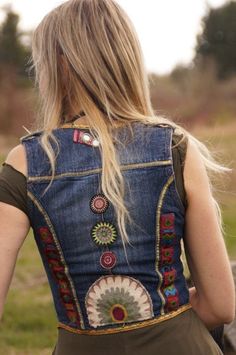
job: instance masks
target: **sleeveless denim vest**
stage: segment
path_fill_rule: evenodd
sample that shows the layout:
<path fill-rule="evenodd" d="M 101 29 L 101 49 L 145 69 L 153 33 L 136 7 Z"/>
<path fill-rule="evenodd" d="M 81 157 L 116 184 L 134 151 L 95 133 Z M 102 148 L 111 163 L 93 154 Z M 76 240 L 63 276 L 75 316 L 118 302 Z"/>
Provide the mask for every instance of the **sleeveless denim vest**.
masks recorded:
<path fill-rule="evenodd" d="M 185 211 L 176 188 L 171 147 L 173 128 L 167 125 L 151 126 L 136 122 L 132 124 L 134 136 L 129 135 L 127 127 L 116 128 L 114 134 L 122 143 L 114 142 L 125 183 L 125 203 L 133 222 L 126 226 L 131 245 L 126 244 L 127 259 L 119 233 L 114 207 L 101 190 L 102 162 L 99 147 L 75 140 L 75 134 L 90 132 L 89 128 L 58 128 L 53 131 L 60 149 L 56 159 L 55 177 L 49 189 L 44 193 L 50 181 L 51 169 L 48 158 L 40 144 L 41 131 L 20 138 L 26 150 L 28 167 L 27 194 L 29 217 L 34 236 L 49 282 L 60 327 L 79 333 L 94 334 L 109 333 L 128 330 L 168 319 L 191 307 L 189 300 L 189 293 L 183 270 L 181 259 L 181 240 L 184 231 Z M 52 141 L 53 148 L 56 149 L 55 143 Z"/>

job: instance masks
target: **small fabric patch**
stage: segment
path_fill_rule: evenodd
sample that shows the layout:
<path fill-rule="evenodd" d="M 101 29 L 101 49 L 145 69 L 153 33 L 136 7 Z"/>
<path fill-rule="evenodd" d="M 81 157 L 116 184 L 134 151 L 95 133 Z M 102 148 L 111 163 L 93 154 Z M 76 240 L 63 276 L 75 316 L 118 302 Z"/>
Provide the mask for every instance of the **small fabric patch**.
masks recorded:
<path fill-rule="evenodd" d="M 169 213 L 167 214 L 162 214 L 160 217 L 160 222 L 161 230 L 174 230 L 174 227 L 175 217 L 174 213 Z"/>
<path fill-rule="evenodd" d="M 39 233 L 43 242 L 47 244 L 50 243 L 54 243 L 53 237 L 51 233 L 47 227 L 43 227 L 39 228 Z"/>
<path fill-rule="evenodd" d="M 112 244 L 115 240 L 117 236 L 117 232 L 115 226 L 112 224 L 108 222 L 98 222 L 92 229 L 91 233 L 92 237 L 96 244 L 103 245 L 107 245 Z"/>
<path fill-rule="evenodd" d="M 55 242 L 51 233 L 48 227 L 42 227 L 37 230 L 43 243 L 43 250 L 47 259 L 48 264 L 51 270 L 53 276 L 58 286 L 59 295 L 63 305 L 64 305 L 69 320 L 79 326 L 80 326 L 80 317 L 77 311 L 73 295 L 68 278 L 65 271 L 65 266 L 63 263 Z"/>
<path fill-rule="evenodd" d="M 109 205 L 109 201 L 108 200 L 105 196 L 104 194 L 95 194 L 97 195 L 93 196 L 90 202 L 90 206 L 91 210 L 95 213 L 104 213 L 107 209 Z"/>
<path fill-rule="evenodd" d="M 100 258 L 100 263 L 102 267 L 106 269 L 110 269 L 114 267 L 116 263 L 116 257 L 114 253 L 109 251 L 107 251 L 103 253 Z"/>
<path fill-rule="evenodd" d="M 172 264 L 174 260 L 174 250 L 173 246 L 171 247 L 161 247 L 161 262 L 162 266 L 164 264 Z"/>
<path fill-rule="evenodd" d="M 147 290 L 138 280 L 131 277 L 120 275 L 103 276 L 95 281 L 90 287 L 87 293 L 85 300 L 86 309 L 90 326 L 95 328 L 99 326 L 126 322 L 130 322 L 153 318 L 153 307 L 151 298 Z"/>
<path fill-rule="evenodd" d="M 163 270 L 163 286 L 165 287 L 173 283 L 176 277 L 176 271 L 173 267 L 169 267 L 169 269 L 167 270 Z"/>
<path fill-rule="evenodd" d="M 177 290 L 173 284 L 171 285 L 170 285 L 164 288 L 163 291 L 166 297 L 171 296 L 177 295 Z"/>
<path fill-rule="evenodd" d="M 169 245 L 173 244 L 174 241 L 176 236 L 174 232 L 169 232 L 161 231 L 161 241 L 164 243 L 162 244 Z"/>
<path fill-rule="evenodd" d="M 171 311 L 175 310 L 179 308 L 179 299 L 178 295 L 174 296 L 168 296 L 166 300 L 167 301 L 165 307 L 165 308 L 167 311 Z"/>
<path fill-rule="evenodd" d="M 78 129 L 75 129 L 73 135 L 73 141 L 74 143 L 78 143 L 85 144 L 90 146 L 97 147 L 99 146 L 99 141 L 96 139 L 92 137 L 92 135 L 86 132 L 84 132 Z"/>

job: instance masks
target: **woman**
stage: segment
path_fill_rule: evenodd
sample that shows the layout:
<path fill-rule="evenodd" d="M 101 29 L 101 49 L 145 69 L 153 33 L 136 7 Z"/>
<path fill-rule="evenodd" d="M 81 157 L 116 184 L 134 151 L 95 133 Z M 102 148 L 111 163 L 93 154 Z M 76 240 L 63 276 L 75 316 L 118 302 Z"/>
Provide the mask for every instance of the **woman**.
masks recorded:
<path fill-rule="evenodd" d="M 2 312 L 18 252 L 31 226 L 48 278 L 58 319 L 58 338 L 53 355 L 97 354 L 223 354 L 207 330 L 233 321 L 235 305 L 233 279 L 221 229 L 221 221 L 218 206 L 212 195 L 209 174 L 225 171 L 213 159 L 205 146 L 183 129 L 169 120 L 155 115 L 151 106 L 147 75 L 138 39 L 131 22 L 121 7 L 113 0 L 70 0 L 49 13 L 38 26 L 33 37 L 33 63 L 42 101 L 42 108 L 35 131 L 21 139 L 21 143 L 8 154 L 2 172 L 2 190 L 0 208 L 1 238 L 0 258 L 2 274 L 0 293 L 0 307 Z M 183 238 L 189 266 L 195 287 L 188 289 L 180 257 Z M 7 187 L 12 179 L 13 170 L 25 180 L 25 191 L 20 190 L 16 182 L 11 184 L 11 192 L 19 190 L 15 201 L 6 196 Z M 178 178 L 181 167 L 176 155 L 187 146 L 183 176 L 184 184 Z M 183 198 L 185 189 L 186 205 Z M 177 152 L 176 145 L 182 147 Z"/>

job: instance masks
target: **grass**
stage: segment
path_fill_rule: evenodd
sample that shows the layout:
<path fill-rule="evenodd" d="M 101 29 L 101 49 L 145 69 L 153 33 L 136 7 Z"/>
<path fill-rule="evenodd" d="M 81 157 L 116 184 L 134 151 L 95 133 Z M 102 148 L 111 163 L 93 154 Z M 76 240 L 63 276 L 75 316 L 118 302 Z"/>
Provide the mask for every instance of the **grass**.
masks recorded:
<path fill-rule="evenodd" d="M 221 125 L 219 126 L 205 127 L 192 132 L 208 146 L 219 161 L 226 166 L 232 169 L 230 173 L 226 173 L 222 180 L 221 176 L 221 182 L 217 188 L 216 196 L 220 203 L 223 219 L 225 235 L 225 240 L 228 252 L 231 259 L 236 260 L 236 217 L 235 219 L 236 211 L 236 142 L 235 138 L 236 132 L 236 123 L 230 123 L 225 126 Z"/>
<path fill-rule="evenodd" d="M 0 325 L 0 355 L 51 355 L 56 341 L 57 333 L 57 322 L 51 295 L 43 267 L 32 233 L 30 232 L 19 254 L 12 283 L 9 291 L 2 321 Z M 225 191 L 219 194 L 221 202 L 224 222 L 225 226 L 225 239 L 228 252 L 231 259 L 236 259 L 236 202 L 234 189 L 236 185 L 236 175 L 234 171 L 227 180 L 223 189 Z M 228 127 L 222 128 L 207 128 L 193 132 L 210 146 L 214 146 L 224 161 L 231 163 L 232 168 L 235 168 L 236 143 L 235 138 L 236 126 Z"/>
<path fill-rule="evenodd" d="M 0 327 L 0 355 L 16 355 L 25 354 L 34 355 L 38 354 L 43 355 L 51 355 L 53 347 L 56 341 L 57 331 L 56 327 L 57 323 L 51 295 L 40 257 L 31 232 L 28 236 L 19 254 L 14 275 L 5 306 L 3 317 Z"/>

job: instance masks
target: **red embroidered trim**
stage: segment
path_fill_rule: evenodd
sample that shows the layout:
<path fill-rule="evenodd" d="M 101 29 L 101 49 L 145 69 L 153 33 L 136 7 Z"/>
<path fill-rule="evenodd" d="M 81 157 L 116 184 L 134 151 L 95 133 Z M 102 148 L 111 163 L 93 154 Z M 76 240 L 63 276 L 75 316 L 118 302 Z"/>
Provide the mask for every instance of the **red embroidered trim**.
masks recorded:
<path fill-rule="evenodd" d="M 74 300 L 72 291 L 70 286 L 69 281 L 65 272 L 65 267 L 61 260 L 60 254 L 57 248 L 52 235 L 48 227 L 42 227 L 38 229 L 38 231 L 40 236 L 43 243 L 43 249 L 54 278 L 57 284 L 58 284 L 59 294 L 61 301 L 65 307 L 66 313 L 70 321 L 80 326 L 80 317 L 77 311 L 76 305 Z"/>
<path fill-rule="evenodd" d="M 162 266 L 164 264 L 172 264 L 174 260 L 174 248 L 172 247 L 161 247 L 161 262 Z"/>
<path fill-rule="evenodd" d="M 160 265 L 161 271 L 163 278 L 161 287 L 161 291 L 165 298 L 165 311 L 171 311 L 176 310 L 179 306 L 179 296 L 178 291 L 174 284 L 176 278 L 177 272 L 175 268 L 172 265 L 174 261 L 174 244 L 176 239 L 175 228 L 175 213 L 168 213 L 160 215 Z"/>

